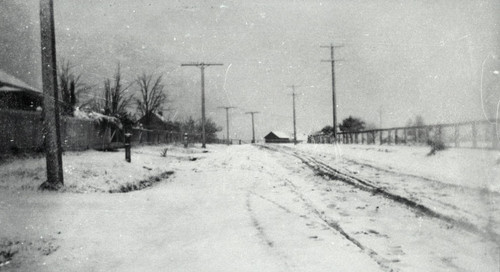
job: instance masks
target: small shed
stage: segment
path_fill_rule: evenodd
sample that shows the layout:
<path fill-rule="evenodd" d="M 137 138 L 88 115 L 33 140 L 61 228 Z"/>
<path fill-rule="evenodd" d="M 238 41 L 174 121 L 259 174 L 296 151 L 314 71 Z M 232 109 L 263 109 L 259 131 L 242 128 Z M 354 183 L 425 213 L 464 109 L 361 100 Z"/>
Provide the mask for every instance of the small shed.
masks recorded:
<path fill-rule="evenodd" d="M 265 139 L 265 143 L 290 143 L 290 139 L 288 135 L 286 133 L 274 131 L 269 132 L 264 138 Z"/>

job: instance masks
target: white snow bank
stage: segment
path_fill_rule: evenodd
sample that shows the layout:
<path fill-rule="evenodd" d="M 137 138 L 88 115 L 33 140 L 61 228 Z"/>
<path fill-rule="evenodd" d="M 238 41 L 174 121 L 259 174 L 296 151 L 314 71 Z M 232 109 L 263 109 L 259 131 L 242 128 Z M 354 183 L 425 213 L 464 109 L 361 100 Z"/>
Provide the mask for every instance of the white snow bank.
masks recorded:
<path fill-rule="evenodd" d="M 450 184 L 468 187 L 479 188 L 483 188 L 500 193 L 500 151 L 490 150 L 458 148 L 452 148 L 437 152 L 435 155 L 428 156 L 431 147 L 399 146 L 359 145 L 339 145 L 301 144 L 294 147 L 303 150 L 312 152 L 324 158 L 329 157 L 333 159 L 339 159 L 354 160 L 372 166 L 386 170 L 412 175 L 418 176 Z"/>

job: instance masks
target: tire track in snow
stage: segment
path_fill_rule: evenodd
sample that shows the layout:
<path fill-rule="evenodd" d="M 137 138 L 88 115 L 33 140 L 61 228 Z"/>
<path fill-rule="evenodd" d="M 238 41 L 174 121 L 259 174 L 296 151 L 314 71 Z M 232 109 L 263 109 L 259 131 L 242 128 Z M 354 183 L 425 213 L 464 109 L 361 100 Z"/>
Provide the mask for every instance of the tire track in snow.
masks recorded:
<path fill-rule="evenodd" d="M 341 234 L 345 238 L 357 247 L 364 253 L 366 254 L 372 259 L 385 271 L 389 271 L 394 272 L 399 271 L 387 265 L 391 261 L 381 256 L 374 250 L 364 245 L 356 239 L 350 235 L 341 227 L 339 223 L 329 218 L 322 212 L 311 203 L 297 188 L 294 183 L 287 179 L 284 180 L 292 189 L 291 191 L 302 201 L 309 211 L 316 215 L 318 219 L 325 223 L 328 227 L 337 233 Z"/>
<path fill-rule="evenodd" d="M 280 259 L 282 259 L 288 271 L 289 270 L 290 271 L 291 266 L 288 262 L 286 256 L 275 248 L 275 244 L 266 233 L 260 222 L 259 222 L 253 209 L 251 203 L 251 199 L 252 193 L 253 192 L 249 191 L 246 196 L 246 207 L 250 217 L 253 227 L 257 230 L 259 238 L 269 247 L 267 248 L 273 249 L 274 253 L 277 254 Z"/>
<path fill-rule="evenodd" d="M 403 205 L 418 213 L 420 213 L 429 217 L 438 219 L 467 231 L 477 234 L 484 238 L 496 241 L 500 241 L 500 236 L 490 230 L 483 230 L 472 223 L 468 221 L 454 218 L 450 216 L 437 212 L 426 206 L 408 198 L 385 190 L 370 183 L 370 182 L 333 168 L 327 164 L 303 152 L 295 150 L 268 146 L 263 145 L 259 145 L 260 148 L 282 153 L 296 157 L 319 175 L 334 180 L 338 180 L 364 191 L 372 193 L 372 195 L 378 195 Z"/>
<path fill-rule="evenodd" d="M 341 227 L 339 223 L 329 218 L 317 208 L 302 194 L 294 183 L 288 179 L 284 179 L 284 182 L 289 186 L 291 192 L 299 198 L 309 212 L 313 214 L 330 229 L 336 233 L 338 233 L 361 250 L 361 251 L 367 255 L 385 271 L 397 272 L 398 270 L 389 266 L 388 263 L 391 263 L 391 261 L 381 256 L 374 250 L 364 245 L 359 241 L 350 235 Z M 247 208 L 251 216 L 252 221 L 259 233 L 259 234 L 269 247 L 273 247 L 274 243 L 267 236 L 257 220 L 250 204 L 250 197 L 252 194 L 272 204 L 281 210 L 287 213 L 296 215 L 300 217 L 300 215 L 293 212 L 286 207 L 270 199 L 251 191 L 249 191 L 247 195 Z"/>
<path fill-rule="evenodd" d="M 349 159 L 345 159 L 345 161 L 371 168 L 379 171 L 399 175 L 426 181 L 431 183 L 437 190 L 445 188 L 463 191 L 465 190 L 470 191 L 474 191 L 474 192 L 491 194 L 496 196 L 500 196 L 500 193 L 495 191 L 490 190 L 487 188 L 480 188 L 454 184 L 447 183 L 437 180 L 429 178 L 411 174 L 398 172 L 396 171 L 379 167 L 363 162 L 361 162 Z"/>

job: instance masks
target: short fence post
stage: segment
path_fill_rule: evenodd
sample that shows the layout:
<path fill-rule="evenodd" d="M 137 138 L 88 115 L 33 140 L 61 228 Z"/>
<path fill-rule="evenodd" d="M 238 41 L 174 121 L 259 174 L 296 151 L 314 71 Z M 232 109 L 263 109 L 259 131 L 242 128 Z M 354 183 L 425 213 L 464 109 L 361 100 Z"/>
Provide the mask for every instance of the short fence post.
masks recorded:
<path fill-rule="evenodd" d="M 456 125 L 454 127 L 454 143 L 455 147 L 459 147 L 460 146 L 459 141 L 459 127 L 460 126 Z"/>
<path fill-rule="evenodd" d="M 403 130 L 404 136 L 404 143 L 407 144 L 408 142 L 408 134 L 407 136 L 408 132 L 406 128 Z"/>
<path fill-rule="evenodd" d="M 126 133 L 124 134 L 125 138 L 125 145 L 124 143 L 125 149 L 125 157 L 126 161 L 130 163 L 131 161 L 131 138 L 132 134 L 130 133 Z"/>
<path fill-rule="evenodd" d="M 378 144 L 382 145 L 383 141 L 383 132 L 381 129 L 379 132 L 379 139 L 380 143 Z"/>
<path fill-rule="evenodd" d="M 398 139 L 399 141 L 398 136 L 398 129 L 395 129 L 395 143 L 397 146 L 399 142 Z"/>

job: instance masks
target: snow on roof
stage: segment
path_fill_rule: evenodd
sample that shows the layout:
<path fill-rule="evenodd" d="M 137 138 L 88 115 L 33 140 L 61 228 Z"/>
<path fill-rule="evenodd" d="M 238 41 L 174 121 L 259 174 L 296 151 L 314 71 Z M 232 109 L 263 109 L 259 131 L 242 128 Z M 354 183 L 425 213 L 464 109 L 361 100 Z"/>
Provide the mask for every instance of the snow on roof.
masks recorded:
<path fill-rule="evenodd" d="M 269 132 L 272 133 L 278 137 L 280 138 L 284 138 L 289 139 L 290 137 L 289 135 L 283 132 L 277 131 L 273 131 Z"/>
<path fill-rule="evenodd" d="M 0 87 L 2 87 L 1 91 L 28 91 L 36 93 L 41 93 L 43 92 L 31 86 L 17 78 L 11 75 L 0 69 Z"/>

